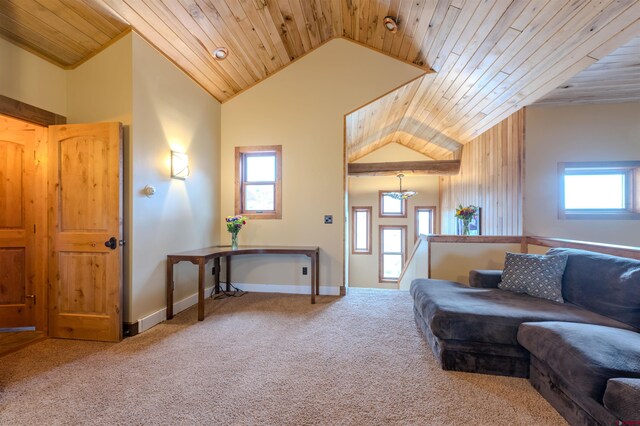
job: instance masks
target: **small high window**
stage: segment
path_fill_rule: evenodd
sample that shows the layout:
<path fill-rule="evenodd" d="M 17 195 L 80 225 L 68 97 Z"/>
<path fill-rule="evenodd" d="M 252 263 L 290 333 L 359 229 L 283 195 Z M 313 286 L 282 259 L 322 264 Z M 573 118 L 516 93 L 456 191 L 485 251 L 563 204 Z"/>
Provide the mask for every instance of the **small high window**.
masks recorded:
<path fill-rule="evenodd" d="M 614 162 L 559 163 L 559 219 L 640 219 L 640 215 L 638 211 L 638 179 L 640 179 L 640 162 L 632 161 Z"/>
<path fill-rule="evenodd" d="M 399 278 L 405 263 L 406 243 L 406 226 L 402 225 L 394 226 L 380 225 L 380 247 L 379 270 L 379 282 L 395 282 Z"/>
<path fill-rule="evenodd" d="M 428 235 L 435 233 L 435 215 L 436 207 L 428 206 L 430 207 L 419 206 L 415 206 L 415 239 L 417 240 L 420 234 Z"/>
<path fill-rule="evenodd" d="M 400 217 L 405 218 L 407 217 L 406 208 L 406 199 L 399 200 L 394 198 L 389 195 L 391 193 L 388 191 L 379 191 L 379 198 L 380 202 L 379 211 L 379 217 Z"/>
<path fill-rule="evenodd" d="M 371 236 L 372 228 L 371 217 L 372 207 L 354 207 L 352 209 L 352 222 L 353 226 L 352 231 L 352 254 L 371 254 Z"/>
<path fill-rule="evenodd" d="M 242 214 L 254 219 L 281 219 L 281 146 L 263 146 L 261 147 L 236 147 L 235 151 L 236 161 L 236 179 L 235 214 Z"/>

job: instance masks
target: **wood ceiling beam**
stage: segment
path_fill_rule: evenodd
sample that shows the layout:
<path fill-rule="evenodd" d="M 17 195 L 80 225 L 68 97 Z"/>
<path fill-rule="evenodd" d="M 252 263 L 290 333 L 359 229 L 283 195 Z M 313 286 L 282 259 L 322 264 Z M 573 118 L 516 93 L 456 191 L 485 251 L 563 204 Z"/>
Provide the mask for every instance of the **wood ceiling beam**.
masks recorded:
<path fill-rule="evenodd" d="M 351 176 L 361 176 L 365 175 L 374 176 L 389 176 L 396 175 L 400 173 L 407 174 L 434 175 L 454 175 L 459 173 L 460 167 L 460 160 L 444 160 L 440 161 L 416 161 L 396 162 L 374 163 L 348 163 L 348 174 Z"/>

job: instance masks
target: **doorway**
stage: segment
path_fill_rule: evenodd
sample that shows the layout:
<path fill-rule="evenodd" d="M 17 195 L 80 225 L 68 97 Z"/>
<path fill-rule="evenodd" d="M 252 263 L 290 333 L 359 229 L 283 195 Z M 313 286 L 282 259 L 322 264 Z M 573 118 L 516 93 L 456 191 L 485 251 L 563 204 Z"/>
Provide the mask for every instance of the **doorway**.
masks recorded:
<path fill-rule="evenodd" d="M 348 244 L 349 286 L 382 289 L 399 289 L 398 280 L 417 243 L 419 234 L 437 234 L 439 189 L 438 176 L 420 175 L 407 175 L 403 181 L 402 187 L 416 192 L 415 196 L 402 200 L 395 199 L 388 194 L 399 191 L 398 178 L 394 175 L 384 176 L 347 176 L 348 194 L 348 219 L 349 227 L 347 235 Z M 386 152 L 391 155 L 396 152 Z"/>
<path fill-rule="evenodd" d="M 46 127 L 6 115 L 0 115 L 0 355 L 7 348 L 23 347 L 25 343 L 47 335 L 75 339 L 118 341 L 122 339 L 122 130 L 120 123 L 105 123 Z M 32 112 L 34 107 L 19 108 Z M 55 123 L 61 118 L 53 114 Z"/>
<path fill-rule="evenodd" d="M 5 116 L 0 114 L 0 328 L 33 327 L 40 331 L 46 331 L 46 295 L 45 291 L 47 252 L 47 233 L 46 206 L 47 192 L 46 169 L 46 158 L 47 128 Z"/>

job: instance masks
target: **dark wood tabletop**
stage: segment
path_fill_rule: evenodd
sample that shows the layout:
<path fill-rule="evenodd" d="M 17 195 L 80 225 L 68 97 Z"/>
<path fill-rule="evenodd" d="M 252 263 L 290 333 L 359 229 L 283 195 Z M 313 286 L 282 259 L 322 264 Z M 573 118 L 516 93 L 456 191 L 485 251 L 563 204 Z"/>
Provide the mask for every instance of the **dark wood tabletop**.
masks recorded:
<path fill-rule="evenodd" d="M 244 245 L 236 249 L 229 246 L 214 246 L 176 253 L 167 255 L 167 300 L 166 317 L 170 320 L 173 316 L 173 293 L 174 289 L 173 270 L 175 264 L 185 261 L 198 266 L 198 320 L 202 321 L 204 317 L 205 266 L 210 260 L 214 260 L 215 290 L 216 294 L 220 288 L 220 258 L 226 258 L 226 266 L 227 288 L 231 280 L 231 272 L 230 265 L 231 257 L 237 255 L 264 254 L 293 254 L 309 256 L 311 263 L 310 290 L 311 298 L 311 303 L 315 303 L 316 297 L 319 293 L 319 246 L 276 246 L 264 245 L 256 246 Z"/>
<path fill-rule="evenodd" d="M 241 246 L 234 250 L 230 246 L 214 246 L 187 251 L 171 254 L 167 257 L 176 258 L 180 258 L 184 260 L 189 260 L 186 258 L 199 257 L 211 257 L 238 254 L 261 254 L 265 253 L 280 254 L 303 254 L 312 253 L 318 251 L 320 247 L 314 246 L 275 246 L 263 245 L 257 246 L 245 245 Z"/>

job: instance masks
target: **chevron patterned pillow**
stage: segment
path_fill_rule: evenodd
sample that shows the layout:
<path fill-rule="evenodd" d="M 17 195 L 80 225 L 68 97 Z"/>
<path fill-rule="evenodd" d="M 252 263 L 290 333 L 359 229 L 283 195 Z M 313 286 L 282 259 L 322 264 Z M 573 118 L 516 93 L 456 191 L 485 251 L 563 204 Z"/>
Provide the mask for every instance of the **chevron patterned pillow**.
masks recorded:
<path fill-rule="evenodd" d="M 502 281 L 498 284 L 498 288 L 519 293 L 525 293 L 532 296 L 563 303 L 562 292 L 562 279 L 568 256 L 566 255 L 551 255 L 519 254 L 506 252 L 505 264 L 502 276 Z"/>

